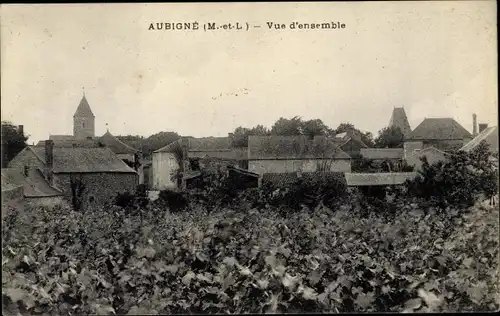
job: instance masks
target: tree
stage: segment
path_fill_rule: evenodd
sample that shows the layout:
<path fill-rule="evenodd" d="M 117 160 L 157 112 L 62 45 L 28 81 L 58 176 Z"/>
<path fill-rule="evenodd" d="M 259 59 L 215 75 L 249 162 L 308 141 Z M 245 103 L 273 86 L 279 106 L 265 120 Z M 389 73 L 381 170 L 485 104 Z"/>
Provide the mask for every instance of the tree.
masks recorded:
<path fill-rule="evenodd" d="M 311 137 L 322 135 L 322 136 L 327 135 L 329 134 L 329 130 L 328 126 L 325 125 L 321 119 L 313 119 L 306 121 L 302 122 L 302 126 L 301 130 L 303 135 Z"/>
<path fill-rule="evenodd" d="M 288 119 L 281 117 L 275 122 L 271 129 L 271 134 L 274 135 L 285 136 L 289 136 L 302 135 L 302 121 L 300 117 L 296 116 L 294 118 Z"/>
<path fill-rule="evenodd" d="M 391 126 L 393 127 L 386 127 L 379 131 L 379 136 L 375 140 L 374 145 L 378 148 L 395 148 L 399 147 L 403 144 L 404 138 L 403 133 L 399 127 Z"/>
<path fill-rule="evenodd" d="M 174 132 L 160 132 L 150 136 L 143 140 L 142 150 L 145 157 L 149 157 L 152 153 L 154 151 L 168 145 L 173 142 L 179 139 L 181 136 Z"/>
<path fill-rule="evenodd" d="M 7 167 L 8 163 L 22 150 L 27 146 L 26 140 L 27 142 L 28 137 L 23 134 L 17 127 L 10 122 L 2 121 L 2 132 L 1 136 L 2 142 L 2 168 Z"/>
<path fill-rule="evenodd" d="M 238 127 L 237 127 L 233 133 L 229 133 L 229 136 L 232 137 L 232 143 L 234 147 L 247 147 L 248 145 L 248 136 L 265 136 L 270 134 L 269 130 L 262 125 L 258 125 L 252 128 Z"/>

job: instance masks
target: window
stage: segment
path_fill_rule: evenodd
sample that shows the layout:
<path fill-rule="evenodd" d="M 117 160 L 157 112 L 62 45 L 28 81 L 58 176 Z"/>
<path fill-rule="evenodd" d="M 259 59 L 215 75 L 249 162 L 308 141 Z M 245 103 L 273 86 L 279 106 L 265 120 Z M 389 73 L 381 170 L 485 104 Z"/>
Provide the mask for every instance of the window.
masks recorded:
<path fill-rule="evenodd" d="M 175 166 L 175 159 L 173 158 L 169 158 L 169 162 L 170 168 L 174 168 Z"/>
<path fill-rule="evenodd" d="M 85 122 L 82 122 L 82 127 L 85 128 Z"/>
<path fill-rule="evenodd" d="M 29 174 L 29 166 L 24 166 L 24 174 L 27 178 Z"/>

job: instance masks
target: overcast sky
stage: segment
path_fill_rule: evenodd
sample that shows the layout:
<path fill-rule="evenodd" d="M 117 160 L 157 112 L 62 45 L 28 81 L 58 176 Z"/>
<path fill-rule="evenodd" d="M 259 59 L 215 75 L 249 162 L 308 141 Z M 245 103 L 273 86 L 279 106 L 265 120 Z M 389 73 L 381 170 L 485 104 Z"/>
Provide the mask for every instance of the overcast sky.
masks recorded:
<path fill-rule="evenodd" d="M 157 4 L 1 5 L 1 119 L 24 125 L 32 143 L 48 138 L 49 134 L 72 134 L 73 115 L 82 96 L 82 86 L 96 118 L 96 135 L 106 132 L 106 122 L 114 135 L 149 135 L 162 131 L 172 131 L 191 136 L 225 136 L 237 126 L 270 125 L 280 117 L 320 118 L 332 128 L 343 122 L 350 122 L 360 129 L 374 133 L 387 125 L 394 106 L 404 106 L 413 129 L 426 117 L 452 117 L 472 132 L 472 112 L 478 113 L 478 121 L 496 125 L 498 120 L 496 1 L 425 1 L 421 2 L 331 3 L 251 3 Z M 147 31 L 151 22 L 240 22 L 263 27 L 247 31 Z M 340 30 L 269 30 L 265 22 L 290 23 L 296 21 L 304 23 L 339 21 L 347 27 Z"/>

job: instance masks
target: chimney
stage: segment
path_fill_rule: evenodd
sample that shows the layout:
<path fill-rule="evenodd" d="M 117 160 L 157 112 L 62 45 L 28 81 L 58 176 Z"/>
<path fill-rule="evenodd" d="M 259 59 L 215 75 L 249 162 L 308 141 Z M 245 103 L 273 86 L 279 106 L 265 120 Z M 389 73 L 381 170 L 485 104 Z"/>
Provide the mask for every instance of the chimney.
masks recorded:
<path fill-rule="evenodd" d="M 53 183 L 53 178 L 52 174 L 53 166 L 53 149 L 54 145 L 52 140 L 45 140 L 45 160 L 46 164 L 45 171 L 45 175 L 52 186 Z"/>
<path fill-rule="evenodd" d="M 18 133 L 23 136 L 24 136 L 24 130 L 23 125 L 19 125 L 18 128 Z"/>
<path fill-rule="evenodd" d="M 487 124 L 481 123 L 483 124 L 479 124 L 479 133 L 483 132 L 484 130 L 488 128 L 488 124 Z"/>
<path fill-rule="evenodd" d="M 476 136 L 477 134 L 477 117 L 475 113 L 473 115 L 473 136 Z"/>

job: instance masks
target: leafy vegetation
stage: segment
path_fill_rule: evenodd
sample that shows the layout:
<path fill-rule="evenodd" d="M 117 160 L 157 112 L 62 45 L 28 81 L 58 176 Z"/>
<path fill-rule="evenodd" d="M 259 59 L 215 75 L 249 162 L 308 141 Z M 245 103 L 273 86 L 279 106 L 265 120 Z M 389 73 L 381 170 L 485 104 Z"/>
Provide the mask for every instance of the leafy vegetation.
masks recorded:
<path fill-rule="evenodd" d="M 161 314 L 182 313 L 425 312 L 495 311 L 500 308 L 498 281 L 499 253 L 499 210 L 483 202 L 481 197 L 498 192 L 496 172 L 487 157 L 487 147 L 483 144 L 473 153 L 460 153 L 446 162 L 432 165 L 425 162 L 420 177 L 389 194 L 384 190 L 365 192 L 349 189 L 335 174 L 327 173 L 299 177 L 295 182 L 278 187 L 270 185 L 243 191 L 235 190 L 228 175 L 219 169 L 202 171 L 200 188 L 189 192 L 161 191 L 158 200 L 152 203 L 138 203 L 147 195 L 144 187 L 133 194 L 123 194 L 118 205 L 89 209 L 84 213 L 65 206 L 29 208 L 20 213 L 10 210 L 2 222 L 2 305 L 4 314 Z"/>
<path fill-rule="evenodd" d="M 374 146 L 380 148 L 398 148 L 403 146 L 404 138 L 403 133 L 399 127 L 392 126 L 390 127 L 386 127 L 379 131 L 379 135 L 375 138 L 374 142 Z"/>
<path fill-rule="evenodd" d="M 414 181 L 410 181 L 407 185 L 410 195 L 434 202 L 441 207 L 446 207 L 447 205 L 462 206 L 470 206 L 474 204 L 479 196 L 486 196 L 488 198 L 498 193 L 498 169 L 494 168 L 493 164 L 489 158 L 489 146 L 483 141 L 475 150 L 469 153 L 459 151 L 449 157 L 448 161 L 434 164 L 429 164 L 426 158 L 422 156 L 422 169 L 419 173 L 419 175 Z"/>
<path fill-rule="evenodd" d="M 61 207 L 50 209 L 41 208 L 18 214 L 11 212 L 2 223 L 2 289 L 4 314 L 128 314 L 307 312 L 391 312 L 490 311 L 498 309 L 498 209 L 477 205 L 466 212 L 451 208 L 439 213 L 433 208 L 424 209 L 403 202 L 395 216 L 389 218 L 382 209 L 367 215 L 354 202 L 334 209 L 320 207 L 314 212 L 304 210 L 283 215 L 271 208 L 221 208 L 213 210 L 191 204 L 186 212 L 170 212 L 167 207 L 149 206 L 134 212 L 125 212 L 119 207 L 90 210 L 85 214 Z"/>

